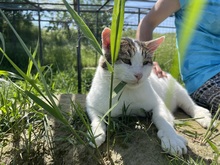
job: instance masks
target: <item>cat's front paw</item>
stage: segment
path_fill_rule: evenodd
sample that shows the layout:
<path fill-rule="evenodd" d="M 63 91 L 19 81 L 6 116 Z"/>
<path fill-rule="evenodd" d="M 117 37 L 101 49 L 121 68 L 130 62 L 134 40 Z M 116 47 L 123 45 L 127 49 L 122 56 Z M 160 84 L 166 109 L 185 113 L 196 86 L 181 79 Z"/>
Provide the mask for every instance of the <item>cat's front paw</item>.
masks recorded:
<path fill-rule="evenodd" d="M 202 127 L 207 128 L 210 126 L 211 122 L 211 113 L 209 112 L 210 111 L 202 107 L 198 106 L 196 106 L 196 108 L 195 112 L 194 117 L 196 120 Z M 214 125 L 212 126 L 215 126 L 215 122 Z"/>
<path fill-rule="evenodd" d="M 161 140 L 161 145 L 163 150 L 171 155 L 175 155 L 173 156 L 179 155 L 179 156 L 183 154 L 186 154 L 187 152 L 187 140 L 183 137 L 177 134 L 176 133 L 172 135 L 168 134 L 164 131 L 163 130 L 159 130 L 157 134 L 158 136 Z"/>
<path fill-rule="evenodd" d="M 93 137 L 90 137 L 90 141 L 89 144 L 93 147 L 95 148 L 98 147 L 103 143 L 104 143 L 105 139 L 106 139 L 106 135 L 105 126 L 101 126 L 103 125 L 99 123 L 98 124 L 94 124 L 94 123 L 90 126 L 92 126 Z M 94 138 L 94 140 L 91 139 Z M 95 141 L 95 145 L 94 143 Z"/>

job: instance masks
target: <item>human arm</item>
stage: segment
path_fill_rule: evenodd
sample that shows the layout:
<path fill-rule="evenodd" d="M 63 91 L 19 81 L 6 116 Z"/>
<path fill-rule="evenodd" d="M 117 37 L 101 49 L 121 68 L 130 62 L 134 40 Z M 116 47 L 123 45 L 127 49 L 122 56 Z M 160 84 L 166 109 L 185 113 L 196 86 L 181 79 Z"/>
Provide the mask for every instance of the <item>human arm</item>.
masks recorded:
<path fill-rule="evenodd" d="M 138 26 L 136 34 L 136 39 L 140 40 L 141 41 L 145 41 L 152 40 L 153 32 L 156 27 L 163 21 L 167 18 L 173 13 L 179 10 L 180 8 L 179 0 L 158 0 L 155 4 L 151 10 L 141 21 Z M 153 70 L 156 75 L 160 78 L 163 77 L 167 77 L 166 73 L 162 70 L 157 62 L 154 62 L 153 65 Z"/>
<path fill-rule="evenodd" d="M 179 0 L 158 0 L 152 8 L 150 12 L 142 19 L 138 26 L 136 34 L 136 39 L 140 40 L 141 41 L 147 41 L 152 39 L 153 31 L 158 25 L 173 13 L 179 10 L 180 8 Z"/>

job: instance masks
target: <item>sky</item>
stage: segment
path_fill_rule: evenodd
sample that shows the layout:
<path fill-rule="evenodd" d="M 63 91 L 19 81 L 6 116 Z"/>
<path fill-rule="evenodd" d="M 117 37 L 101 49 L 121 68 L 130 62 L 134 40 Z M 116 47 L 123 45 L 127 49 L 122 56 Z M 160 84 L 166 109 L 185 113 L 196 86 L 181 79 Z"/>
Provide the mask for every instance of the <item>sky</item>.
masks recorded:
<path fill-rule="evenodd" d="M 174 17 L 170 17 L 168 18 L 159 25 L 161 27 L 157 27 L 155 30 L 155 32 L 162 33 L 176 32 L 175 31 Z M 126 5 L 127 7 L 131 6 L 132 7 L 137 7 L 148 8 L 152 8 L 154 4 L 157 1 L 155 0 L 155 2 L 145 2 L 141 1 L 137 2 L 132 0 L 127 0 Z M 134 20 L 138 17 L 130 15 L 132 16 L 129 16 L 130 20 Z M 141 18 L 142 19 L 145 15 L 141 15 L 140 19 Z M 162 27 L 164 28 L 159 28 Z"/>
<path fill-rule="evenodd" d="M 155 29 L 155 33 L 156 32 L 162 33 L 175 32 L 174 19 L 173 17 L 170 17 L 160 24 L 158 28 Z M 147 0 L 144 2 L 140 0 L 141 1 L 135 0 L 127 0 L 125 6 L 128 7 L 136 7 L 147 8 L 151 8 L 154 4 L 154 2 L 146 2 Z M 135 29 L 137 28 L 138 20 L 138 15 L 136 14 L 125 14 L 125 24 L 131 24 L 135 26 L 130 26 L 130 28 Z M 29 0 L 33 2 L 48 3 L 63 3 L 62 0 Z M 42 22 L 42 27 L 48 26 L 47 23 Z M 130 9 L 132 8 L 126 10 L 133 11 L 139 11 L 136 9 Z M 67 2 L 71 3 L 74 1 L 72 0 L 67 0 Z M 141 20 L 144 16 L 144 14 L 140 16 Z M 113 3 L 113 0 L 108 3 L 111 4 Z M 160 26 L 165 27 L 167 28 L 160 28 Z M 106 2 L 106 0 L 101 0 L 104 2 Z M 49 14 L 49 18 L 50 16 L 52 14 Z M 173 28 L 168 28 L 171 27 Z"/>

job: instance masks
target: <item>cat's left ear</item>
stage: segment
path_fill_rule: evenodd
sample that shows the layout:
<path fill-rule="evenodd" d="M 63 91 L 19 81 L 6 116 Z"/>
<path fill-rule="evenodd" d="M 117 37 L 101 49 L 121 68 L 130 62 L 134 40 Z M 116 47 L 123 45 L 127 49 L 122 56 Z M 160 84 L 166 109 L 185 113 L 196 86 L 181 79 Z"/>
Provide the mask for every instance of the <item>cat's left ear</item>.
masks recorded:
<path fill-rule="evenodd" d="M 153 40 L 145 42 L 146 46 L 147 46 L 148 50 L 150 50 L 151 53 L 154 53 L 155 51 L 161 44 L 164 40 L 165 38 L 165 36 L 163 36 L 158 38 L 157 38 Z"/>
<path fill-rule="evenodd" d="M 110 50 L 110 37 L 111 29 L 106 27 L 105 27 L 103 31 L 102 32 L 102 47 L 104 51 L 105 49 L 105 52 L 109 52 Z"/>

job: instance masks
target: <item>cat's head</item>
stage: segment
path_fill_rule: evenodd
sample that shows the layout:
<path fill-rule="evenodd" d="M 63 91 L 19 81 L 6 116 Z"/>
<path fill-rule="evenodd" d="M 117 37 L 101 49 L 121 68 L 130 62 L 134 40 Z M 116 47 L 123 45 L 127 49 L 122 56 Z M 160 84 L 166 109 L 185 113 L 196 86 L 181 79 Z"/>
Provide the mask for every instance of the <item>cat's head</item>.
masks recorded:
<path fill-rule="evenodd" d="M 145 42 L 141 42 L 130 38 L 122 38 L 121 41 L 118 57 L 115 63 L 114 74 L 114 78 L 127 83 L 127 85 L 134 86 L 135 86 L 142 83 L 143 81 L 147 79 L 151 72 L 153 63 L 153 54 L 158 47 L 163 41 L 165 37 L 161 37 L 154 40 L 149 41 Z M 106 60 L 110 63 L 111 63 L 110 38 L 111 29 L 107 28 L 105 28 L 102 33 L 102 48 L 103 54 Z M 102 68 L 107 69 L 107 66 L 105 61 L 101 59 L 99 64 Z"/>

